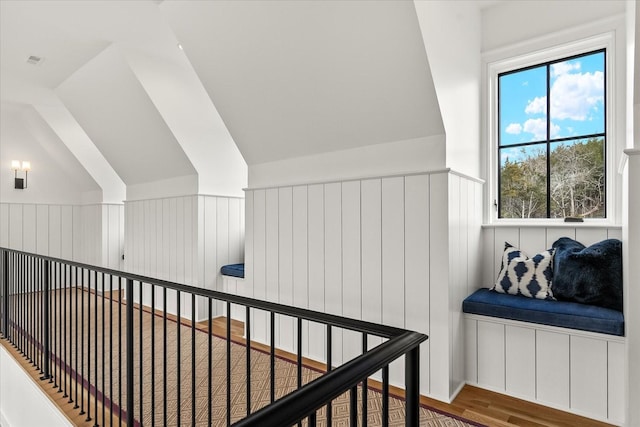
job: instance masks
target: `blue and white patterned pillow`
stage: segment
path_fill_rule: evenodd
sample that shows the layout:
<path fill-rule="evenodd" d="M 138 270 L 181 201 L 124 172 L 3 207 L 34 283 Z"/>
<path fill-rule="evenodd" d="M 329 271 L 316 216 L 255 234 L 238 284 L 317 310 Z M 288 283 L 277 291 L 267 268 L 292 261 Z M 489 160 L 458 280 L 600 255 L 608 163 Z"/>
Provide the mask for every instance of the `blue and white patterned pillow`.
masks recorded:
<path fill-rule="evenodd" d="M 503 255 L 501 269 L 493 289 L 498 292 L 515 295 L 520 294 L 527 297 L 539 299 L 555 299 L 551 289 L 553 270 L 553 249 L 547 250 L 530 258 L 523 252 L 505 241 L 505 249 Z"/>

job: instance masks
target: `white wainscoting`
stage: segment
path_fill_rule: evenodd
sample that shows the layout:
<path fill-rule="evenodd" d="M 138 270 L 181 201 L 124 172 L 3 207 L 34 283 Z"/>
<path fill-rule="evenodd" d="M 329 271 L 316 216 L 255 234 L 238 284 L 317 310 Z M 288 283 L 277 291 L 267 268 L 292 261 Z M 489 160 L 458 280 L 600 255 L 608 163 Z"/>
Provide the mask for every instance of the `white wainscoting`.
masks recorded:
<path fill-rule="evenodd" d="M 621 337 L 496 318 L 467 314 L 465 318 L 465 327 L 467 383 L 488 389 L 617 425 L 623 424 L 625 403 L 624 357 L 625 339 Z"/>
<path fill-rule="evenodd" d="M 122 205 L 101 204 L 89 205 L 60 205 L 0 203 L 0 246 L 70 260 L 117 269 L 121 267 L 120 261 L 124 245 L 124 226 L 123 215 L 124 209 Z"/>
<path fill-rule="evenodd" d="M 138 274 L 219 291 L 223 291 L 223 282 L 220 270 L 222 265 L 242 262 L 244 257 L 243 249 L 244 233 L 244 200 L 240 198 L 195 195 L 148 200 L 125 202 L 126 229 L 125 234 L 125 270 Z M 199 320 L 204 319 L 207 313 L 206 301 L 198 300 L 196 315 Z M 181 301 L 181 316 L 191 318 L 191 299 Z M 176 314 L 175 292 L 170 292 L 167 299 L 168 311 Z M 144 291 L 143 302 L 147 305 L 151 305 L 149 287 Z M 156 307 L 162 307 L 162 294 L 157 292 Z M 222 305 L 216 308 L 216 313 L 221 313 Z"/>
<path fill-rule="evenodd" d="M 461 302 L 470 290 L 481 284 L 467 269 L 479 269 L 478 251 L 465 248 L 480 246 L 482 183 L 447 171 L 438 172 L 260 189 L 246 190 L 245 292 L 247 296 L 378 323 L 406 328 L 429 334 L 429 341 L 421 347 L 421 393 L 445 400 L 464 382 L 463 335 Z M 337 366 L 360 353 L 361 335 L 333 328 L 332 361 Z M 320 361 L 326 361 L 325 326 L 303 323 L 303 349 L 304 355 Z M 295 326 L 292 319 L 278 318 L 276 326 L 276 345 L 288 351 L 295 350 Z M 252 339 L 269 343 L 267 314 L 256 312 L 252 321 Z M 390 382 L 403 387 L 403 363 L 395 363 L 390 370 Z M 381 341 L 369 338 L 369 346 L 376 346 Z M 456 379 L 450 382 L 450 371 Z"/>

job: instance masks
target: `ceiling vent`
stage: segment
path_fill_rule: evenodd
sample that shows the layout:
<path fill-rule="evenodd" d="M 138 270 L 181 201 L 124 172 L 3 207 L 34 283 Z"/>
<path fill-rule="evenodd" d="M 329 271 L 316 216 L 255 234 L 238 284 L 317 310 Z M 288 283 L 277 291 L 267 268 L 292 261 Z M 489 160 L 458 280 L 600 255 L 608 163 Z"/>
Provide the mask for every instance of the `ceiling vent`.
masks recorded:
<path fill-rule="evenodd" d="M 38 65 L 42 63 L 43 62 L 43 58 L 36 56 L 32 55 L 30 56 L 29 56 L 26 62 L 33 65 Z"/>

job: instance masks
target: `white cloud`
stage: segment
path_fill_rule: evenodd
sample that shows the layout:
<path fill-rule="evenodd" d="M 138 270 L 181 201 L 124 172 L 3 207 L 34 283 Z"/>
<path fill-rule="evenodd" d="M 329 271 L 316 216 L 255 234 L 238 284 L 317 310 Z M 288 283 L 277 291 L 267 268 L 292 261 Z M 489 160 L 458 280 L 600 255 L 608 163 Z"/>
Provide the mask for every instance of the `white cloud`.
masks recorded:
<path fill-rule="evenodd" d="M 528 103 L 525 109 L 525 113 L 530 114 L 535 114 L 539 113 L 546 114 L 546 107 L 547 103 L 546 100 L 546 96 L 542 97 L 537 97 L 533 100 Z"/>
<path fill-rule="evenodd" d="M 524 124 L 523 129 L 525 132 L 533 134 L 535 140 L 546 139 L 546 120 L 541 118 L 536 119 L 528 119 Z M 552 122 L 550 128 L 551 138 L 555 137 L 560 132 L 560 126 L 559 126 Z"/>
<path fill-rule="evenodd" d="M 551 117 L 557 120 L 570 119 L 572 120 L 583 121 L 588 119 L 592 111 L 596 111 L 600 104 L 604 103 L 604 73 L 600 71 L 592 73 L 565 74 L 558 77 L 554 82 L 551 89 Z"/>
<path fill-rule="evenodd" d="M 512 123 L 508 125 L 505 130 L 507 134 L 512 134 L 516 135 L 521 133 L 522 131 L 522 126 L 518 123 Z"/>
<path fill-rule="evenodd" d="M 574 70 L 580 70 L 581 66 L 580 62 L 576 62 L 572 64 L 566 61 L 564 61 L 551 65 L 551 73 L 553 77 L 557 77 L 562 75 L 567 74 Z"/>

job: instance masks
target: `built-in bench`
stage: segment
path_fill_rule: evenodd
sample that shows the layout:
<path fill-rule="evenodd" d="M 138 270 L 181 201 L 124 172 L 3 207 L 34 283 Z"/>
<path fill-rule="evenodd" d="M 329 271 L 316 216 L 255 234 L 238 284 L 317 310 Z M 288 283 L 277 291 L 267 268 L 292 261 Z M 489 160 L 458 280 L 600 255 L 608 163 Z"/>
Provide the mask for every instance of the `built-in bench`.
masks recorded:
<path fill-rule="evenodd" d="M 465 358 L 467 383 L 611 423 L 621 425 L 624 420 L 624 360 L 625 347 L 623 314 L 615 310 L 570 302 L 541 300 L 499 293 L 486 289 L 480 289 L 465 299 L 463 305 L 465 324 Z"/>

